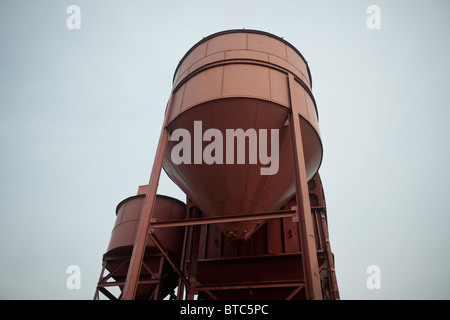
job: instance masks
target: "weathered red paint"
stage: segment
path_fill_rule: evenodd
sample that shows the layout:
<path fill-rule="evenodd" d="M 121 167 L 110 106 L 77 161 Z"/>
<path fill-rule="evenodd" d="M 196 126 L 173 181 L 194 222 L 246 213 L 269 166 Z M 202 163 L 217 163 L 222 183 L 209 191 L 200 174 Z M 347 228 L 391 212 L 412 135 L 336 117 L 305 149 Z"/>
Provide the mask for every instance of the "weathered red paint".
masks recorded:
<path fill-rule="evenodd" d="M 139 189 L 146 195 L 142 208 L 134 208 L 138 223 L 132 255 L 122 257 L 121 299 L 160 299 L 169 293 L 160 288 L 173 288 L 173 282 L 169 285 L 160 282 L 157 275 L 164 271 L 178 278 L 178 291 L 171 296 L 180 299 L 192 299 L 195 295 L 207 299 L 339 299 L 333 256 L 329 242 L 325 201 L 319 171 L 323 152 L 318 123 L 317 107 L 312 93 L 310 69 L 298 50 L 285 40 L 269 33 L 252 30 L 229 30 L 206 37 L 193 46 L 181 60 L 175 71 L 172 90 L 148 187 Z M 230 164 L 226 163 L 209 164 L 193 155 L 191 163 L 174 163 L 172 153 L 178 142 L 169 138 L 178 129 L 185 129 L 193 137 L 199 133 L 194 121 L 200 121 L 202 130 L 216 129 L 225 136 L 227 129 L 275 130 L 279 132 L 279 168 L 274 175 L 261 175 L 261 163 Z M 157 186 L 161 168 L 186 194 L 186 207 L 184 216 L 159 216 Z M 210 142 L 201 139 L 191 142 L 191 150 L 203 150 Z M 145 297 L 139 290 L 143 284 L 156 286 Z M 97 289 L 111 298 L 105 291 L 105 281 L 103 276 Z M 114 231 L 110 243 L 120 242 Z M 170 237 L 176 235 L 177 241 L 169 241 Z M 148 266 L 153 260 L 154 270 Z"/>

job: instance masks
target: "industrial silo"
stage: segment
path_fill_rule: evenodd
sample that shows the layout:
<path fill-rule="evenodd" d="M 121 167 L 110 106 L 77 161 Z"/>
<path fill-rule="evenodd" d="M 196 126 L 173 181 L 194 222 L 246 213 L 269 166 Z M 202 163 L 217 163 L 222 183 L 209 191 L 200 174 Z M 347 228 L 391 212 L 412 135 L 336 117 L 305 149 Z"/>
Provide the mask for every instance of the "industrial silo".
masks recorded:
<path fill-rule="evenodd" d="M 318 171 L 322 161 L 323 149 L 319 131 L 317 106 L 313 95 L 311 74 L 306 60 L 296 48 L 284 39 L 269 33 L 255 30 L 227 30 L 204 38 L 194 45 L 179 62 L 174 74 L 172 91 L 166 108 L 165 117 L 133 249 L 133 254 L 125 282 L 123 299 L 134 299 L 139 271 L 141 269 L 148 237 L 155 243 L 161 252 L 168 252 L 155 232 L 175 227 L 184 227 L 185 235 L 179 264 L 170 254 L 164 255 L 179 277 L 177 298 L 228 299 L 335 299 L 339 297 L 334 270 L 334 258 L 329 247 L 324 198 L 317 197 L 323 192 Z M 186 216 L 178 219 L 157 219 L 155 204 L 158 181 L 163 169 L 186 195 Z"/>
<path fill-rule="evenodd" d="M 109 299 L 120 299 L 123 290 L 138 229 L 140 218 L 145 201 L 145 194 L 146 186 L 141 186 L 137 195 L 131 196 L 118 203 L 116 210 L 116 219 L 106 252 L 103 256 L 103 267 L 94 297 L 98 300 L 100 292 Z M 178 277 L 159 249 L 151 241 L 147 241 L 137 285 L 135 296 L 136 300 L 162 299 L 173 293 L 178 284 Z M 154 211 L 154 219 L 182 219 L 185 215 L 186 207 L 184 203 L 176 199 L 167 196 L 157 195 Z M 180 263 L 184 236 L 184 230 L 180 226 L 154 232 L 176 261 Z M 114 286 L 116 290 L 111 290 Z"/>

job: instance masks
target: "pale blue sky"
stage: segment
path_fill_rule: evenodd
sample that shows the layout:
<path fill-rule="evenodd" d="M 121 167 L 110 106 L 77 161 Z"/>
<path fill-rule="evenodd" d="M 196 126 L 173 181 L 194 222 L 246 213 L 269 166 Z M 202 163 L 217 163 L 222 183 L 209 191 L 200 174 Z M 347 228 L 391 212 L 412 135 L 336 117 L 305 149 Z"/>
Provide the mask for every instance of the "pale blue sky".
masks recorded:
<path fill-rule="evenodd" d="M 450 44 L 449 1 L 331 1 L 125 1 L 1 1 L 0 6 L 0 254 L 0 299 L 92 299 L 115 218 L 115 207 L 124 198 L 136 194 L 138 186 L 148 182 L 165 107 L 170 93 L 172 76 L 179 61 L 188 49 L 203 37 L 222 30 L 241 28 L 262 30 L 283 37 L 297 48 L 308 61 L 313 79 L 313 93 L 317 102 L 324 150 L 321 174 L 326 196 L 332 250 L 335 255 L 337 279 L 342 299 L 450 299 L 449 211 L 445 202 L 448 198 L 450 117 L 448 97 Z M 75 3 L 81 7 L 81 30 L 68 30 L 66 7 Z M 381 30 L 368 30 L 366 8 L 373 3 L 381 8 Z M 74 263 L 81 269 L 81 290 L 68 290 L 66 268 Z M 381 290 L 368 290 L 366 267 L 377 264 L 381 270 Z M 184 200 L 184 195 L 164 175 L 158 192 Z"/>

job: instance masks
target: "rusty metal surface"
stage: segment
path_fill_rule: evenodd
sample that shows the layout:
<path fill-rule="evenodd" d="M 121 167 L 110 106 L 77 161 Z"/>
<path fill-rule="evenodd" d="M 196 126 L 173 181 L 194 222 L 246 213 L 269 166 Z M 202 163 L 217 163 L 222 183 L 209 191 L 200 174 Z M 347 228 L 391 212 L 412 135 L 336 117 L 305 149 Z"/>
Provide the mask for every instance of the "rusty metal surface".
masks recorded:
<path fill-rule="evenodd" d="M 137 195 L 128 198 L 119 203 L 116 209 L 116 220 L 107 250 L 108 254 L 124 247 L 132 247 L 135 241 L 139 222 L 145 199 L 145 195 Z M 180 201 L 166 196 L 158 195 L 156 200 L 154 218 L 160 220 L 184 219 L 185 215 L 185 205 Z M 165 229 L 157 230 L 155 233 L 166 248 L 176 256 L 180 258 L 183 242 L 184 228 L 178 227 L 172 227 Z M 153 243 L 147 242 L 148 246 L 154 247 Z"/>
<path fill-rule="evenodd" d="M 306 61 L 300 52 L 291 44 L 285 40 L 273 34 L 257 30 L 245 30 L 237 29 L 219 32 L 204 38 L 192 47 L 181 60 L 176 69 L 173 80 L 174 87 L 190 74 L 196 71 L 199 67 L 219 61 L 237 59 L 258 60 L 263 63 L 272 64 L 294 74 L 303 81 L 311 88 L 312 81 L 310 71 Z"/>
<path fill-rule="evenodd" d="M 246 300 L 255 299 L 306 299 L 305 282 L 303 264 L 304 253 L 299 238 L 299 224 L 290 217 L 274 217 L 254 233 L 247 241 L 238 245 L 229 241 L 216 224 L 204 225 L 195 232 L 191 229 L 192 237 L 198 237 L 197 241 L 193 240 L 189 246 L 189 263 L 193 268 L 191 272 L 192 289 L 205 299 L 242 299 Z M 334 300 L 339 299 L 339 294 L 334 267 L 334 257 L 331 251 L 326 220 L 326 206 L 324 193 L 319 174 L 315 174 L 308 184 L 309 197 L 314 205 L 311 209 L 310 215 L 312 219 L 320 279 L 321 294 L 323 299 Z M 295 197 L 286 202 L 281 209 L 286 211 L 297 203 Z"/>
<path fill-rule="evenodd" d="M 97 290 L 112 298 L 106 289 L 109 275 L 104 276 L 104 270 L 109 270 L 123 290 L 123 299 L 151 298 L 160 299 L 175 287 L 174 277 L 178 277 L 177 299 L 227 299 L 339 299 L 333 256 L 329 241 L 324 193 L 318 172 L 322 159 L 322 145 L 319 132 L 317 110 L 311 90 L 311 78 L 309 69 L 303 57 L 292 45 L 277 36 L 255 30 L 231 30 L 208 36 L 192 47 L 180 62 L 174 76 L 173 89 L 168 104 L 148 187 L 140 187 L 137 196 L 125 200 L 118 208 L 118 216 L 122 209 L 123 215 L 115 226 Z M 228 129 L 279 131 L 278 169 L 275 174 L 261 175 L 262 163 L 207 163 L 197 157 L 211 140 L 203 141 L 202 136 L 207 129 L 213 129 L 225 136 Z M 186 205 L 182 204 L 175 215 L 167 214 L 170 210 L 166 205 L 161 210 L 161 199 L 156 193 L 162 167 L 168 175 L 186 194 Z M 186 163 L 175 163 L 170 155 L 178 143 L 173 134 L 178 129 L 184 130 L 193 139 L 187 144 L 193 152 Z M 127 248 L 127 258 L 120 261 L 119 248 Z M 253 145 L 248 142 L 245 157 L 248 162 Z M 128 209 L 121 206 L 127 203 L 134 216 L 125 214 Z M 268 139 L 268 149 L 272 150 L 274 142 Z M 229 150 L 223 149 L 223 160 Z M 169 199 L 169 203 L 172 207 L 176 202 Z M 165 277 L 171 281 L 163 283 Z"/>
<path fill-rule="evenodd" d="M 293 93 L 300 102 L 298 108 L 300 115 L 308 181 L 317 172 L 322 160 L 322 148 L 318 125 L 318 118 L 314 98 L 310 90 L 310 81 L 309 70 L 303 58 L 293 47 L 281 39 L 265 33 L 238 30 L 220 33 L 204 39 L 185 56 L 178 66 L 174 79 L 173 98 L 168 127 L 171 132 L 180 128 L 187 129 L 194 138 L 194 121 L 201 121 L 203 132 L 211 128 L 220 130 L 224 137 L 226 129 L 256 129 L 279 130 L 279 171 L 274 175 L 261 177 L 260 170 L 261 164 L 234 165 L 220 164 L 174 164 L 171 159 L 171 153 L 177 142 L 169 141 L 164 159 L 164 168 L 169 177 L 187 194 L 206 215 L 219 216 L 276 210 L 295 193 L 290 130 L 286 122 L 290 108 L 290 90 L 287 78 L 288 73 L 294 74 Z M 221 229 L 232 238 L 239 239 L 247 239 L 258 227 L 255 222 L 234 224 L 224 224 Z M 204 141 L 201 150 L 209 143 Z M 190 149 L 195 149 L 193 141 Z"/>
<path fill-rule="evenodd" d="M 125 199 L 118 204 L 116 210 L 116 219 L 107 250 L 103 257 L 103 267 L 95 294 L 94 299 L 100 299 L 100 293 L 112 300 L 123 298 L 122 294 L 126 283 L 128 273 L 133 256 L 132 254 L 148 186 L 140 186 L 137 195 Z M 146 241 L 146 245 L 140 265 L 141 267 L 136 282 L 136 287 L 132 299 L 162 299 L 173 292 L 179 282 L 177 276 L 167 259 L 160 251 L 158 245 L 151 241 Z M 158 237 L 159 244 L 163 244 L 165 249 L 175 261 L 180 262 L 184 239 L 184 227 L 171 227 L 155 231 L 155 237 Z M 154 219 L 168 220 L 184 218 L 186 210 L 185 204 L 177 199 L 157 194 L 154 210 Z M 121 293 L 117 296 L 110 291 L 110 287 L 119 287 Z"/>

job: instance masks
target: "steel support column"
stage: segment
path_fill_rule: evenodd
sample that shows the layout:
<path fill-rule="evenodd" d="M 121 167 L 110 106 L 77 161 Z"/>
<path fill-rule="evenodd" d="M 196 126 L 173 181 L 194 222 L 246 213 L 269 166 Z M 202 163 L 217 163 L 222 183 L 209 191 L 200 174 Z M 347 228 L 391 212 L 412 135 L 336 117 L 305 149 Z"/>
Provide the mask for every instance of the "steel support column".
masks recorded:
<path fill-rule="evenodd" d="M 294 92 L 294 84 L 295 80 L 293 75 L 289 72 L 288 77 L 291 108 L 289 115 L 289 120 L 291 131 L 291 138 L 294 158 L 295 182 L 296 191 L 297 211 L 298 220 L 300 232 L 299 232 L 302 255 L 303 267 L 305 282 L 306 299 L 310 300 L 322 300 L 322 294 L 317 256 L 314 231 L 311 215 L 311 211 L 307 181 L 306 168 L 303 149 L 300 120 L 300 110 L 299 106 L 304 102 Z"/>
<path fill-rule="evenodd" d="M 152 218 L 154 209 L 158 185 L 163 163 L 164 156 L 169 138 L 169 134 L 167 126 L 172 104 L 173 96 L 171 94 L 166 110 L 162 129 L 156 152 L 145 201 L 142 212 L 137 233 L 126 280 L 123 292 L 123 300 L 133 300 L 135 297 L 137 286 L 148 235 L 149 224 Z"/>

